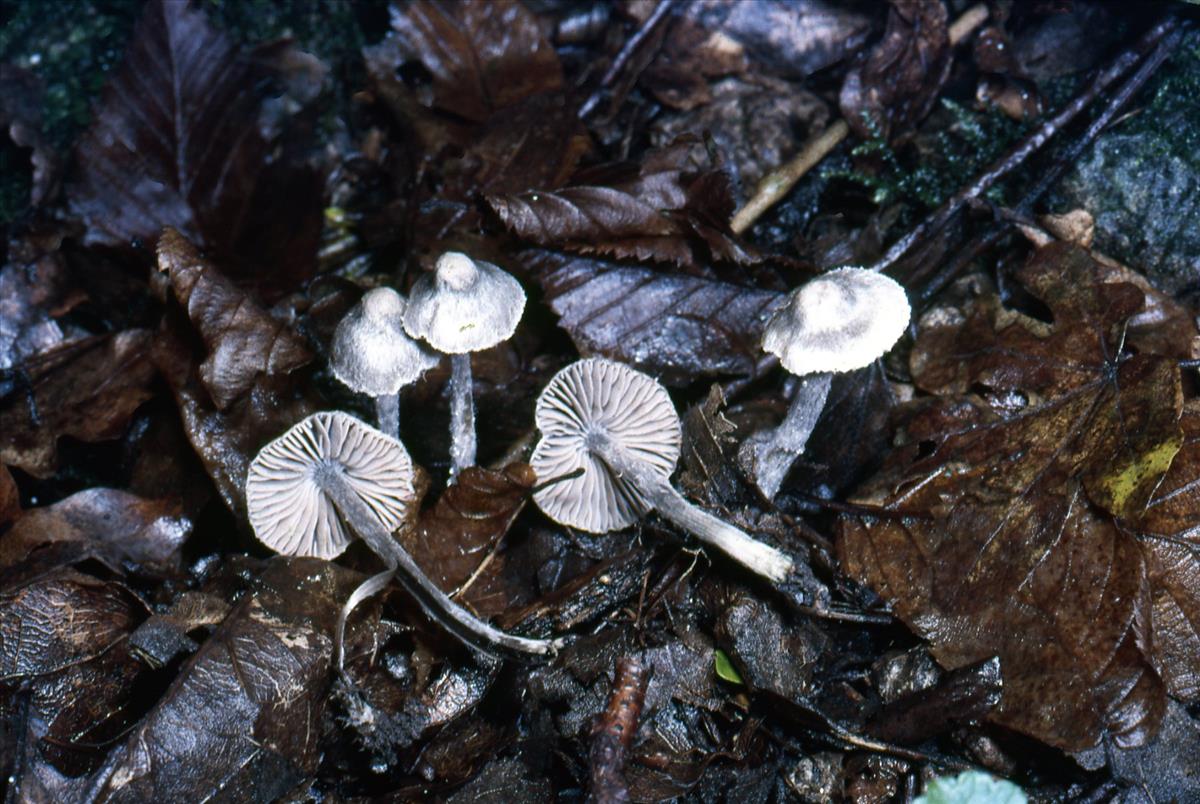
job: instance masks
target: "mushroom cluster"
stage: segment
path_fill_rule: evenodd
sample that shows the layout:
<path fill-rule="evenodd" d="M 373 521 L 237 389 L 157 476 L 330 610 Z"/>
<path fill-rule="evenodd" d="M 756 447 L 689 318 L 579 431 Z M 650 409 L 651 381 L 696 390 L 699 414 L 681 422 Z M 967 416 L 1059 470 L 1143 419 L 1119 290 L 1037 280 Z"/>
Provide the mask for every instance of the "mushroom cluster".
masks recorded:
<path fill-rule="evenodd" d="M 314 413 L 265 446 L 251 463 L 245 487 L 249 519 L 258 539 L 278 553 L 331 559 L 343 553 L 356 533 L 385 563 L 387 570 L 364 583 L 349 599 L 339 618 L 336 643 L 340 667 L 345 619 L 359 601 L 382 588 L 395 574 L 428 614 L 462 641 L 487 653 L 553 655 L 562 642 L 522 638 L 502 632 L 482 621 L 450 599 L 425 574 L 391 534 L 404 521 L 415 502 L 413 463 L 402 443 L 343 412 Z"/>
<path fill-rule="evenodd" d="M 555 522 L 599 534 L 628 526 L 652 510 L 754 572 L 778 583 L 792 570 L 792 561 L 784 554 L 688 502 L 669 482 L 680 452 L 681 431 L 679 418 L 665 389 L 651 377 L 619 363 L 600 358 L 588 358 L 564 368 L 549 383 L 536 402 L 535 421 L 542 436 L 530 461 L 540 479 L 564 478 L 559 482 L 544 484 L 534 495 L 535 503 Z"/>
<path fill-rule="evenodd" d="M 757 433 L 745 441 L 739 451 L 739 461 L 767 499 L 773 500 L 792 464 L 804 450 L 823 409 L 834 374 L 864 368 L 884 355 L 906 330 L 912 312 L 903 287 L 889 277 L 867 269 L 845 268 L 826 273 L 790 292 L 765 326 L 762 347 L 767 352 L 776 355 L 784 369 L 800 379 L 785 419 L 777 428 Z"/>

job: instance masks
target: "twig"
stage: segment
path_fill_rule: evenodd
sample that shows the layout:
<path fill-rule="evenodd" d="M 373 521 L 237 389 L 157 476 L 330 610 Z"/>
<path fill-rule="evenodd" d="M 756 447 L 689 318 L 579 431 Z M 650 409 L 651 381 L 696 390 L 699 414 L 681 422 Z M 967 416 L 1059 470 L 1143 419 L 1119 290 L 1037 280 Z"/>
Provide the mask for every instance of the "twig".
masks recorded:
<path fill-rule="evenodd" d="M 917 295 L 923 302 L 927 302 L 942 289 L 973 259 L 1000 239 L 1018 217 L 1030 215 L 1037 200 L 1049 190 L 1067 168 L 1073 166 L 1081 153 L 1116 117 L 1124 105 L 1139 91 L 1181 41 L 1182 32 L 1178 27 L 1171 29 L 1171 19 L 1166 19 L 1146 35 L 1165 28 L 1167 33 L 1158 38 L 1154 49 L 1141 65 L 1115 92 L 1102 111 L 1092 122 L 1081 136 L 1056 154 L 1052 165 L 1040 174 L 1038 179 L 1012 210 L 1012 219 L 997 222 L 971 240 L 946 267 L 936 273 Z M 1084 93 L 1090 92 L 1091 86 Z"/>
<path fill-rule="evenodd" d="M 670 13 L 677 0 L 660 0 L 651 14 L 640 27 L 626 42 L 601 80 L 600 85 L 587 99 L 578 111 L 578 117 L 583 120 L 591 113 L 601 100 L 604 90 L 612 84 L 641 45 Z"/>
<path fill-rule="evenodd" d="M 591 781 L 587 801 L 597 804 L 611 804 L 631 801 L 624 777 L 626 758 L 637 732 L 650 674 L 642 663 L 634 658 L 622 658 L 617 660 L 612 690 L 607 706 L 596 725 L 590 753 Z"/>
<path fill-rule="evenodd" d="M 844 120 L 839 119 L 830 125 L 819 135 L 804 145 L 798 154 L 782 166 L 766 175 L 759 183 L 752 198 L 733 217 L 730 227 L 734 233 L 740 234 L 750 227 L 764 212 L 788 194 L 799 180 L 844 140 L 849 134 L 849 127 Z M 953 46 L 964 40 L 987 19 L 989 13 L 986 4 L 980 3 L 967 10 L 948 27 L 948 42 Z"/>
<path fill-rule="evenodd" d="M 893 265 L 919 242 L 937 233 L 969 202 L 979 197 L 999 180 L 1020 166 L 1093 102 L 1096 97 L 1135 66 L 1150 48 L 1154 47 L 1176 24 L 1175 17 L 1168 15 L 1149 30 L 1134 48 L 1120 53 L 1108 67 L 1097 75 L 1082 92 L 1056 114 L 1017 144 L 936 210 L 920 224 L 895 243 L 882 258 L 870 267 L 878 271 L 885 270 Z"/>

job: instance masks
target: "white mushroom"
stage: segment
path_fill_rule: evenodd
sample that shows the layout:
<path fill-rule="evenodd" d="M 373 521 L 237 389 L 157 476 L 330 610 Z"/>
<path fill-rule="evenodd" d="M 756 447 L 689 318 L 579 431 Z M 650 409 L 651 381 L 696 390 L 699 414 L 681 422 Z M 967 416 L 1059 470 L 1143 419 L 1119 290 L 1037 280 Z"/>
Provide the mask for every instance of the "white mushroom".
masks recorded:
<path fill-rule="evenodd" d="M 738 453 L 741 463 L 766 497 L 773 500 L 793 462 L 804 450 L 824 406 L 834 372 L 846 372 L 863 368 L 884 355 L 904 333 L 910 319 L 910 308 L 903 286 L 881 273 L 859 268 L 843 268 L 826 273 L 791 292 L 769 321 L 764 331 L 763 350 L 778 356 L 785 370 L 801 378 L 784 421 L 775 429 L 758 433 L 745 441 Z"/>
<path fill-rule="evenodd" d="M 530 461 L 540 479 L 565 478 L 560 482 L 548 483 L 534 493 L 534 501 L 552 520 L 596 534 L 627 527 L 652 510 L 753 571 L 774 581 L 784 580 L 793 565 L 787 556 L 691 504 L 668 482 L 680 453 L 680 422 L 666 390 L 652 378 L 622 364 L 599 358 L 588 358 L 564 368 L 549 383 L 538 399 L 534 418 L 542 436 Z M 585 471 L 575 478 L 565 477 L 581 468 Z"/>
<path fill-rule="evenodd" d="M 465 254 L 449 251 L 437 260 L 435 271 L 420 278 L 413 286 L 403 324 L 411 337 L 424 339 L 437 350 L 451 355 L 451 478 L 476 461 L 476 439 L 470 358 L 470 353 L 490 348 L 512 336 L 524 310 L 525 293 L 515 278 L 493 264 L 473 260 Z"/>
<path fill-rule="evenodd" d="M 438 358 L 406 333 L 403 327 L 403 318 L 406 305 L 403 297 L 390 288 L 380 287 L 367 292 L 356 306 L 349 311 L 336 328 L 331 346 L 329 365 L 335 377 L 352 390 L 372 397 L 376 403 L 377 423 L 381 431 L 399 438 L 399 390 L 416 381 L 426 371 L 437 364 Z"/>
<path fill-rule="evenodd" d="M 343 412 L 324 412 L 311 415 L 263 448 L 250 465 L 245 489 L 249 518 L 258 539 L 276 552 L 330 559 L 340 554 L 351 541 L 351 531 L 361 537 L 388 567 L 388 571 L 367 581 L 350 599 L 339 618 L 337 639 L 339 663 L 345 618 L 361 599 L 383 586 L 398 569 L 401 582 L 435 621 L 466 643 L 486 652 L 547 655 L 556 652 L 559 642 L 516 637 L 498 630 L 466 611 L 435 586 L 390 533 L 403 522 L 415 501 L 413 464 L 403 444 Z"/>

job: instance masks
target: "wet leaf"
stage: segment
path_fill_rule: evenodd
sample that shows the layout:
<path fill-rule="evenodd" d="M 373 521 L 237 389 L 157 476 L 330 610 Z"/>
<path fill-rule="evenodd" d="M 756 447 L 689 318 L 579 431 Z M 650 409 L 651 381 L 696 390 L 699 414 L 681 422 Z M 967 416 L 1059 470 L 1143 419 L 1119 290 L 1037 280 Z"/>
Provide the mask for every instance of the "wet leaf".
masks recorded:
<path fill-rule="evenodd" d="M 319 91 L 325 67 L 281 42 L 243 53 L 230 37 L 210 26 L 202 13 L 187 3 L 153 0 L 147 4 L 121 68 L 112 77 L 96 110 L 94 122 L 76 147 L 76 172 L 67 188 L 72 210 L 86 224 L 85 244 L 137 249 L 152 246 L 165 226 L 171 226 L 220 259 L 223 264 L 273 292 L 292 287 L 313 274 L 322 218 L 323 172 L 306 163 L 292 141 L 308 127 L 288 122 L 285 106 L 308 104 Z M 285 89 L 293 95 L 284 103 Z"/>
<path fill-rule="evenodd" d="M 516 462 L 500 472 L 473 466 L 463 471 L 432 508 L 422 514 L 415 528 L 400 535 L 405 546 L 429 576 L 444 592 L 453 593 L 472 581 L 457 598 L 482 617 L 488 618 L 507 610 L 520 602 L 521 592 L 503 577 L 505 559 L 499 545 L 523 507 L 536 480 L 532 467 Z"/>
<path fill-rule="evenodd" d="M 883 39 L 875 45 L 864 63 L 848 72 L 842 86 L 839 102 L 842 113 L 856 134 L 863 138 L 893 139 L 907 132 L 930 112 L 949 73 L 952 61 L 947 28 L 948 15 L 941 0 L 892 0 Z"/>
<path fill-rule="evenodd" d="M 118 489 L 92 488 L 75 494 L 50 506 L 32 509 L 24 513 L 0 541 L 0 568 L 11 566 L 39 545 L 54 542 L 70 542 L 78 548 L 78 556 L 98 556 L 118 568 L 126 561 L 145 567 L 162 567 L 177 559 L 179 550 L 191 531 L 192 522 L 182 515 L 179 502 L 167 499 L 148 500 Z"/>
<path fill-rule="evenodd" d="M 29 386 L 23 388 L 13 388 L 0 398 L 0 461 L 37 477 L 49 477 L 57 468 L 57 440 L 65 436 L 91 443 L 116 438 L 123 434 L 134 411 L 152 395 L 151 384 L 156 372 L 150 358 L 151 334 L 145 330 L 129 330 L 120 333 L 72 341 L 40 354 L 24 363 L 22 369 Z"/>
<path fill-rule="evenodd" d="M 939 663 L 953 669 L 999 655 L 1004 696 L 992 719 L 1058 747 L 1076 751 L 1093 745 L 1107 732 L 1121 745 L 1138 745 L 1153 737 L 1165 708 L 1165 688 L 1157 667 L 1188 665 L 1194 678 L 1195 657 L 1170 657 L 1156 638 L 1154 600 L 1163 594 L 1164 579 L 1155 575 L 1164 549 L 1136 534 L 1184 442 L 1180 424 L 1182 401 L 1179 371 L 1173 358 L 1119 352 L 1124 325 L 1143 305 L 1143 293 L 1130 283 L 1100 283 L 1101 267 L 1079 248 L 1060 244 L 1039 249 L 1017 278 L 1051 310 L 1052 325 L 1001 307 L 992 295 L 978 300 L 961 316 L 937 314 L 926 319 L 911 356 L 917 386 L 945 397 L 924 403 L 908 423 L 904 443 L 854 498 L 914 516 L 841 520 L 839 548 L 846 570 L 891 601 L 898 615 L 928 641 Z M 1183 571 L 1195 572 L 1195 555 L 1172 555 Z M 1172 589 L 1193 609 L 1195 593 Z"/>
<path fill-rule="evenodd" d="M 391 33 L 373 53 L 399 67 L 406 62 L 420 63 L 432 76 L 432 96 L 422 99 L 425 104 L 476 122 L 484 121 L 494 110 L 515 104 L 535 94 L 556 91 L 564 86 L 559 57 L 543 36 L 538 20 L 518 0 L 473 0 L 445 5 L 427 0 L 418 0 L 391 6 Z"/>
<path fill-rule="evenodd" d="M 316 767 L 332 650 L 334 625 L 340 605 L 361 578 L 330 563 L 313 559 L 274 559 L 256 583 L 256 591 L 240 603 L 184 667 L 163 698 L 110 757 L 96 779 L 97 801 L 199 800 L 235 792 L 237 800 L 268 800 L 279 796 Z"/>
<path fill-rule="evenodd" d="M 19 491 L 16 484 L 7 468 L 0 464 L 0 530 L 20 516 L 21 512 Z"/>
<path fill-rule="evenodd" d="M 699 265 L 702 261 L 696 247 L 705 246 L 715 259 L 744 264 L 761 260 L 751 247 L 741 244 L 727 227 L 734 208 L 729 174 L 709 161 L 695 142 L 689 140 L 651 153 L 633 173 L 630 166 L 598 167 L 577 176 L 573 185 L 559 190 L 544 188 L 513 195 L 488 195 L 488 201 L 504 223 L 519 236 L 538 245 L 621 258 L 673 263 L 682 266 Z"/>
<path fill-rule="evenodd" d="M 200 378 L 218 408 L 224 410 L 253 387 L 259 377 L 285 375 L 308 363 L 313 358 L 303 339 L 292 331 L 288 324 L 275 318 L 265 311 L 244 291 L 238 288 L 209 262 L 203 259 L 192 245 L 174 228 L 163 230 L 158 247 L 159 270 L 168 274 L 176 297 L 186 309 L 189 317 L 205 342 L 207 357 L 199 366 Z"/>
<path fill-rule="evenodd" d="M 761 355 L 761 331 L 772 309 L 782 300 L 782 294 L 684 275 L 669 275 L 581 257 L 573 258 L 542 252 L 530 252 L 523 256 L 527 268 L 538 277 L 551 309 L 561 317 L 559 323 L 570 335 L 583 355 L 599 354 L 625 362 L 672 384 L 687 384 L 699 375 L 750 374 Z"/>
<path fill-rule="evenodd" d="M 714 654 L 714 669 L 716 674 L 719 678 L 732 684 L 743 685 L 744 681 L 728 655 L 723 650 L 717 649 Z"/>

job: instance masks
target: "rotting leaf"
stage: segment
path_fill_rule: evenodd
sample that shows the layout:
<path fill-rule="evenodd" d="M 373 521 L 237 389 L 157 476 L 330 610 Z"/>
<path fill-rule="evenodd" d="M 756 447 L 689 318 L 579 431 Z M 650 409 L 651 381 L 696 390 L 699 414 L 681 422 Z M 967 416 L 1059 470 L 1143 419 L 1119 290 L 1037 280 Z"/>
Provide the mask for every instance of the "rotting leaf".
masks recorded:
<path fill-rule="evenodd" d="M 559 325 L 569 333 L 582 355 L 599 354 L 620 360 L 659 377 L 668 384 L 686 384 L 700 375 L 751 374 L 761 355 L 761 332 L 769 315 L 782 300 L 783 294 L 684 275 L 669 275 L 581 257 L 567 257 L 546 252 L 526 252 L 522 260 L 542 285 L 550 308 L 561 317 Z"/>
<path fill-rule="evenodd" d="M 199 254 L 193 245 L 176 230 L 168 227 L 163 232 L 158 245 L 158 269 L 168 274 L 175 294 L 205 342 L 208 354 L 199 368 L 199 376 L 219 409 L 226 410 L 237 399 L 249 391 L 261 376 L 285 375 L 308 363 L 312 356 L 303 339 L 292 331 L 288 324 L 271 316 Z"/>
<path fill-rule="evenodd" d="M 704 244 L 715 259 L 746 265 L 763 259 L 750 246 L 740 243 L 727 226 L 734 207 L 729 173 L 696 154 L 702 150 L 692 137 L 679 142 L 649 154 L 633 173 L 629 166 L 593 168 L 576 176 L 573 185 L 559 190 L 537 189 L 514 195 L 489 195 L 488 201 L 507 227 L 521 237 L 541 246 L 556 247 L 583 253 L 696 266 L 703 264 L 696 251 L 696 244 Z"/>
<path fill-rule="evenodd" d="M 913 378 L 919 387 L 945 396 L 925 403 L 908 423 L 905 445 L 893 451 L 879 474 L 857 492 L 855 499 L 915 517 L 841 519 L 839 549 L 846 571 L 890 600 L 899 616 L 927 640 L 940 664 L 955 669 L 998 654 L 1003 675 L 1003 699 L 992 719 L 1058 747 L 1074 751 L 1093 746 L 1106 731 L 1121 745 L 1138 745 L 1153 737 L 1165 707 L 1164 684 L 1155 668 L 1188 663 L 1194 678 L 1196 653 L 1185 661 L 1153 637 L 1159 549 L 1135 533 L 1182 444 L 1180 372 L 1173 358 L 1119 352 L 1126 323 L 1143 305 L 1143 293 L 1128 283 L 1100 283 L 1101 267 L 1079 248 L 1059 243 L 1039 250 L 1019 273 L 1019 280 L 1051 309 L 1053 325 L 1002 308 L 993 296 L 980 299 L 964 315 L 927 318 L 912 355 Z M 1196 586 L 1172 590 L 1194 611 Z"/>
<path fill-rule="evenodd" d="M 333 629 L 341 603 L 361 578 L 324 560 L 276 558 L 257 581 L 257 591 L 242 601 L 187 663 L 162 699 L 115 751 L 98 774 L 94 787 L 97 801 L 198 801 L 236 791 L 238 800 L 273 800 L 315 769 L 333 645 Z"/>
<path fill-rule="evenodd" d="M 119 437 L 125 430 L 134 411 L 151 396 L 151 385 L 155 372 L 149 353 L 152 339 L 148 331 L 139 329 L 69 342 L 30 359 L 23 364 L 22 370 L 29 383 L 28 394 L 14 387 L 0 399 L 0 461 L 40 478 L 51 477 L 57 465 L 57 443 L 59 438 L 67 436 L 91 443 Z"/>
<path fill-rule="evenodd" d="M 284 104 L 267 99 L 288 89 L 299 106 L 311 102 L 320 90 L 326 68 L 282 42 L 243 53 L 230 37 L 210 26 L 202 13 L 186 2 L 148 1 L 122 67 L 113 75 L 96 110 L 95 120 L 78 144 L 74 160 L 78 168 L 68 189 L 71 209 L 86 224 L 85 244 L 129 248 L 131 244 L 151 247 L 165 226 L 172 226 L 221 260 L 222 264 L 273 292 L 295 286 L 313 274 L 322 219 L 323 172 L 305 162 L 287 140 L 307 127 L 285 124 Z"/>
<path fill-rule="evenodd" d="M 399 67 L 406 62 L 419 62 L 432 76 L 432 97 L 423 100 L 426 104 L 480 123 L 497 109 L 513 105 L 533 95 L 563 88 L 563 76 L 557 53 L 544 38 L 538 20 L 517 0 L 471 0 L 448 5 L 422 0 L 391 6 L 391 30 L 383 43 L 368 51 L 368 58 L 381 58 Z"/>
<path fill-rule="evenodd" d="M 496 554 L 499 544 L 522 509 L 536 480 L 532 468 L 525 463 L 514 463 L 499 472 L 473 466 L 464 470 L 430 510 L 422 514 L 416 528 L 402 533 L 401 538 L 410 553 L 435 584 L 448 593 L 453 593 L 471 581 L 459 599 L 483 618 L 491 617 L 521 603 L 519 591 L 506 584 L 502 575 L 504 557 Z"/>
<path fill-rule="evenodd" d="M 881 41 L 875 45 L 865 63 L 850 70 L 845 77 L 839 100 L 841 112 L 853 130 L 861 137 L 891 140 L 917 124 L 928 114 L 949 74 L 952 62 L 947 26 L 948 16 L 942 0 L 892 0 L 886 30 Z"/>

